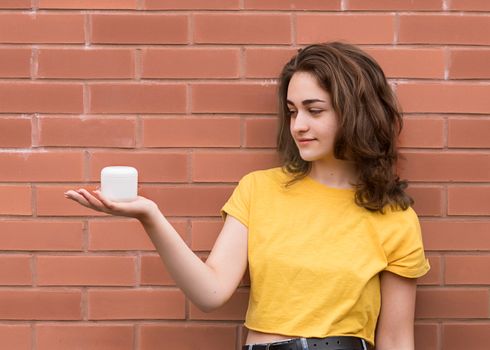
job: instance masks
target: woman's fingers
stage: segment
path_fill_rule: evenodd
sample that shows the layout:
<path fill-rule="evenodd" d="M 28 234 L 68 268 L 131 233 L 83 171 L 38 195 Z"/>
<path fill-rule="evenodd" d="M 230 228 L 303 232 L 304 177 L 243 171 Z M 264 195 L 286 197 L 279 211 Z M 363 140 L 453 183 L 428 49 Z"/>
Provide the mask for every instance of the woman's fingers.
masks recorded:
<path fill-rule="evenodd" d="M 73 200 L 81 204 L 82 205 L 90 208 L 91 206 L 87 199 L 77 191 L 73 190 L 68 190 L 70 191 L 65 192 L 65 197 L 69 199 Z"/>
<path fill-rule="evenodd" d="M 115 209 L 114 208 L 114 204 L 102 194 L 100 190 L 96 190 L 92 192 L 94 193 L 96 198 L 107 208 L 111 210 Z"/>
<path fill-rule="evenodd" d="M 94 209 L 100 211 L 105 211 L 106 209 L 105 205 L 98 199 L 91 194 L 86 190 L 85 189 L 81 189 L 77 191 L 83 196 L 93 210 Z"/>
<path fill-rule="evenodd" d="M 105 206 L 101 201 L 92 195 L 85 189 L 80 189 L 78 190 L 70 190 L 65 193 L 65 197 L 73 200 L 84 206 L 98 211 L 107 212 L 108 209 Z"/>

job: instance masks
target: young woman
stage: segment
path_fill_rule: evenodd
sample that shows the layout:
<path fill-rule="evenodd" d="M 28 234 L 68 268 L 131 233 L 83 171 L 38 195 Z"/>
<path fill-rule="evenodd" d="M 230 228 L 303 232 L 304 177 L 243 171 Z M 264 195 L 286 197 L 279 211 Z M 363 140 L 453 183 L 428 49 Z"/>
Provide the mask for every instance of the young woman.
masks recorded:
<path fill-rule="evenodd" d="M 404 191 L 407 184 L 396 175 L 397 148 L 396 141 L 402 126 L 402 119 L 394 96 L 381 69 L 373 59 L 355 46 L 335 42 L 306 46 L 284 66 L 279 83 L 279 116 L 278 151 L 282 160 L 282 167 L 251 172 L 243 177 L 221 211 L 224 226 L 206 262 L 202 262 L 185 244 L 154 202 L 142 197 L 130 203 L 113 203 L 96 191 L 92 194 L 83 189 L 68 192 L 64 195 L 87 207 L 114 215 L 133 217 L 139 219 L 155 246 L 169 272 L 189 299 L 203 311 L 212 311 L 227 302 L 236 289 L 248 265 L 251 283 L 249 304 L 245 322 L 248 332 L 245 349 L 303 350 L 358 349 L 397 350 L 413 350 L 416 279 L 431 269 L 424 253 L 418 218 L 411 207 L 413 201 Z"/>

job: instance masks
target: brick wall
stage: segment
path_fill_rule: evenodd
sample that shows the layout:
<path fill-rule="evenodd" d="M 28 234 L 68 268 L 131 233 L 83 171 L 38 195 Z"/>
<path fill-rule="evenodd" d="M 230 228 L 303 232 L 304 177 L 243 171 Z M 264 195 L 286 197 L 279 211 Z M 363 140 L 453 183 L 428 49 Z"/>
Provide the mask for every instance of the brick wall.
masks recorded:
<path fill-rule="evenodd" d="M 187 243 L 205 259 L 222 225 L 218 212 L 241 176 L 250 171 L 278 165 L 274 150 L 276 121 L 275 80 L 282 65 L 300 46 L 317 41 L 345 40 L 362 46 L 381 63 L 403 106 L 406 127 L 400 139 L 405 160 L 400 164 L 401 176 L 408 179 L 423 229 L 424 244 L 433 269 L 419 281 L 416 314 L 416 350 L 487 349 L 490 339 L 490 1 L 480 0 L 82 0 L 2 0 L 0 4 L 0 347 L 19 350 L 88 349 L 149 350 L 238 349 L 245 333 L 241 325 L 247 305 L 249 281 L 245 278 L 227 306 L 207 315 L 192 305 L 174 284 L 138 222 L 95 213 L 63 198 L 64 190 L 82 187 L 94 190 L 103 166 L 120 164 L 136 166 L 140 172 L 141 194 L 156 201 Z"/>

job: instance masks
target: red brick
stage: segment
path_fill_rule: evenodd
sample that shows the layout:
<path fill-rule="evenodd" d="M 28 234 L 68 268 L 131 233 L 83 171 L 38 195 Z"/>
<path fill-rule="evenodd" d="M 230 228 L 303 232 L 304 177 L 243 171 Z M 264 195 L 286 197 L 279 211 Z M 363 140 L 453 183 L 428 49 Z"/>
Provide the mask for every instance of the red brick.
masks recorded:
<path fill-rule="evenodd" d="M 191 350 L 227 350 L 236 348 L 236 328 L 234 325 L 212 324 L 205 324 L 201 325 L 195 324 L 187 324 L 183 325 L 179 324 L 172 325 L 172 324 L 159 325 L 149 324 L 143 324 L 139 329 L 139 335 L 138 349 L 145 350 L 160 350 L 163 343 L 168 349 Z"/>
<path fill-rule="evenodd" d="M 0 112 L 15 112 L 36 113 L 40 112 L 55 113 L 83 113 L 83 87 L 81 84 L 65 83 L 41 83 L 19 82 L 2 82 L 0 85 Z"/>
<path fill-rule="evenodd" d="M 193 251 L 211 251 L 220 233 L 223 226 L 223 222 L 220 218 L 219 220 L 192 220 L 192 230 L 191 237 L 192 235 L 191 247 Z"/>
<path fill-rule="evenodd" d="M 71 0 L 67 2 L 66 0 L 38 0 L 38 8 L 42 9 L 46 8 L 53 9 L 108 9 L 112 10 L 119 9 L 137 9 L 137 0 Z"/>
<path fill-rule="evenodd" d="M 168 272 L 159 255 L 145 255 L 141 257 L 141 285 L 158 285 L 175 286 L 176 284 L 172 277 Z"/>
<path fill-rule="evenodd" d="M 441 273 L 442 268 L 442 264 L 440 256 L 431 256 L 426 253 L 426 257 L 429 259 L 430 269 L 428 273 L 421 277 L 417 278 L 417 285 L 439 285 L 443 284 L 442 271 Z M 425 242 L 424 245 L 425 247 Z"/>
<path fill-rule="evenodd" d="M 428 44 L 453 44 L 476 45 L 486 45 L 490 44 L 490 22 L 486 17 L 467 14 L 463 16 L 456 14 L 434 14 L 428 15 L 400 15 L 399 39 L 398 43 L 409 44 L 421 43 Z"/>
<path fill-rule="evenodd" d="M 84 16 L 80 14 L 52 13 L 38 13 L 34 14 L 28 13 L 0 13 L 0 43 L 84 43 L 85 39 L 84 28 Z"/>
<path fill-rule="evenodd" d="M 36 325 L 36 350 L 69 349 L 111 350 L 133 350 L 134 334 L 133 325 L 116 325 L 112 324 L 108 325 L 100 324 L 42 324 Z"/>
<path fill-rule="evenodd" d="M 185 298 L 183 294 L 180 290 L 168 289 L 162 290 L 158 289 L 140 289 L 136 290 L 118 289 L 106 289 L 102 290 L 89 290 L 88 295 L 88 319 L 93 320 L 139 319 L 185 319 Z"/>
<path fill-rule="evenodd" d="M 327 1 L 321 0 L 270 0 L 266 1 L 260 0 L 245 0 L 244 7 L 245 9 L 264 10 L 340 10 L 341 4 L 341 0 L 331 0 Z"/>
<path fill-rule="evenodd" d="M 421 216 L 443 216 L 443 186 L 417 186 L 409 185 L 407 192 L 410 196 L 412 196 L 415 202 L 414 207 L 415 211 Z"/>
<path fill-rule="evenodd" d="M 346 6 L 346 10 L 382 10 L 405 11 L 443 10 L 443 0 L 373 0 L 367 1 L 363 0 L 348 0 Z"/>
<path fill-rule="evenodd" d="M 449 79 L 481 79 L 490 78 L 490 66 L 488 63 L 490 60 L 490 49 L 452 49 L 450 52 Z"/>
<path fill-rule="evenodd" d="M 193 113 L 273 113 L 277 111 L 276 102 L 276 86 L 268 83 L 261 84 L 253 83 L 241 83 L 237 84 L 231 83 L 222 83 L 210 84 L 206 83 L 192 85 L 191 95 Z"/>
<path fill-rule="evenodd" d="M 90 113 L 183 113 L 186 109 L 186 86 L 182 84 L 164 84 L 148 83 L 132 84 L 101 83 L 89 85 L 91 98 L 90 109 Z"/>
<path fill-rule="evenodd" d="M 254 170 L 274 167 L 280 165 L 279 160 L 275 151 L 246 152 L 198 152 L 193 153 L 192 163 L 193 161 L 193 181 L 200 182 L 218 182 L 216 181 L 229 182 L 238 181 L 244 175 Z"/>
<path fill-rule="evenodd" d="M 198 14 L 194 15 L 194 41 L 197 43 L 221 43 L 244 44 L 287 44 L 291 43 L 291 29 L 290 16 L 281 14 L 245 14 L 235 13 L 233 14 Z"/>
<path fill-rule="evenodd" d="M 238 289 L 232 296 L 223 306 L 216 310 L 208 313 L 206 313 L 198 309 L 195 305 L 191 304 L 190 305 L 189 315 L 191 320 L 228 320 L 241 321 L 245 319 L 246 310 L 248 305 L 249 295 L 248 289 L 246 290 Z"/>
<path fill-rule="evenodd" d="M 155 10 L 236 10 L 240 9 L 240 0 L 144 0 L 144 9 Z"/>
<path fill-rule="evenodd" d="M 445 122 L 442 117 L 419 116 L 411 116 L 409 117 L 405 117 L 403 121 L 404 123 L 402 131 L 399 138 L 399 146 L 402 147 L 436 148 L 440 148 L 444 147 L 444 137 L 445 133 L 444 126 Z"/>
<path fill-rule="evenodd" d="M 93 251 L 104 250 L 110 251 L 119 250 L 153 250 L 155 249 L 149 238 L 146 234 L 141 224 L 135 219 L 131 219 L 127 220 L 90 220 L 88 228 L 89 232 L 89 250 L 95 250 Z"/>
<path fill-rule="evenodd" d="M 0 285 L 32 285 L 31 260 L 31 255 L 0 255 Z"/>
<path fill-rule="evenodd" d="M 142 77 L 147 78 L 176 78 L 180 79 L 195 78 L 208 78 L 212 79 L 225 78 L 239 78 L 239 62 L 240 58 L 238 49 L 190 48 L 181 49 L 166 48 L 164 49 L 144 49 L 142 55 Z"/>
<path fill-rule="evenodd" d="M 51 221 L 31 220 L 27 221 L 23 220 L 0 220 L 0 250 L 6 251 L 11 250 L 41 251 L 45 250 L 58 251 L 80 251 L 83 247 L 83 223 L 80 221 L 65 221 L 61 222 Z M 30 194 L 29 196 L 29 204 L 30 202 Z"/>
<path fill-rule="evenodd" d="M 490 93 L 490 84 L 462 83 L 435 83 L 431 82 L 423 83 L 402 83 L 397 86 L 397 94 L 402 106 L 404 112 L 467 113 L 489 113 L 490 109 L 490 99 L 487 98 Z"/>
<path fill-rule="evenodd" d="M 247 118 L 245 121 L 245 141 L 244 146 L 248 148 L 256 147 L 261 148 L 265 147 L 272 148 L 276 148 L 276 139 L 278 130 L 278 123 L 277 116 L 273 118 Z"/>
<path fill-rule="evenodd" d="M 143 251 L 155 251 L 155 247 L 148 236 L 143 227 L 136 219 L 122 220 L 117 219 L 115 220 L 93 220 L 89 221 L 89 250 L 100 251 L 136 250 Z M 186 236 L 186 229 L 187 225 L 185 221 L 181 221 L 169 220 L 171 224 L 181 235 L 184 240 Z"/>
<path fill-rule="evenodd" d="M 421 226 L 424 233 L 424 245 L 427 250 L 440 250 L 445 251 L 458 250 L 471 251 L 490 250 L 490 240 L 487 238 L 490 231 L 490 221 L 483 221 L 447 220 L 442 221 L 434 220 L 421 220 Z"/>
<path fill-rule="evenodd" d="M 297 53 L 297 49 L 287 48 L 246 48 L 245 55 L 245 76 L 251 78 L 278 78 L 284 65 Z"/>
<path fill-rule="evenodd" d="M 108 78 L 130 78 L 134 77 L 134 56 L 132 50 L 120 49 L 70 49 L 72 48 L 56 49 L 44 48 L 39 50 L 38 57 L 38 78 L 45 78 L 103 79 Z"/>
<path fill-rule="evenodd" d="M 448 318 L 452 319 L 463 318 L 484 318 L 488 317 L 489 298 L 489 294 L 488 290 L 472 288 L 456 288 L 444 287 L 446 288 L 423 289 L 417 291 L 416 310 L 416 317 L 425 318 Z"/>
<path fill-rule="evenodd" d="M 209 185 L 189 186 L 144 186 L 140 192 L 143 196 L 153 200 L 167 217 L 174 216 L 220 216 L 220 210 L 233 191 L 235 186 L 213 186 Z"/>
<path fill-rule="evenodd" d="M 490 148 L 490 138 L 488 137 L 490 134 L 490 119 L 453 118 L 448 118 L 448 147 L 467 148 Z"/>
<path fill-rule="evenodd" d="M 424 322 L 423 324 L 419 324 L 415 323 L 414 328 L 414 339 L 415 349 L 420 350 L 432 350 L 437 349 L 438 339 L 438 324 L 428 324 Z"/>
<path fill-rule="evenodd" d="M 9 198 L 9 200 L 4 200 L 0 201 L 0 215 L 32 215 L 31 200 L 32 196 L 31 191 L 31 185 L 0 185 L 0 198 Z"/>
<path fill-rule="evenodd" d="M 490 271 L 490 256 L 459 255 L 447 255 L 445 258 L 445 284 L 490 284 L 490 274 L 487 272 Z"/>
<path fill-rule="evenodd" d="M 9 181 L 13 182 L 30 181 L 57 182 L 60 181 L 81 181 L 83 174 L 82 170 L 83 160 L 83 153 L 79 152 L 36 152 L 26 151 L 15 153 L 0 153 L 0 167 L 2 171 L 0 175 L 0 180 L 5 182 Z"/>
<path fill-rule="evenodd" d="M 490 342 L 490 325 L 487 323 L 478 323 L 474 322 L 468 323 L 458 323 L 453 322 L 442 324 L 442 349 L 447 350 L 472 349 L 473 350 L 485 350 Z"/>
<path fill-rule="evenodd" d="M 467 152 L 422 152 L 404 151 L 402 154 L 405 159 L 402 159 L 399 164 L 401 169 L 400 176 L 411 181 L 438 181 L 453 182 L 457 181 L 464 182 L 486 182 L 490 181 L 490 153 L 486 154 Z"/>
<path fill-rule="evenodd" d="M 490 196 L 490 186 L 468 186 L 461 185 L 457 186 L 448 186 L 448 215 L 490 215 L 490 205 L 488 199 Z"/>
<path fill-rule="evenodd" d="M 346 41 L 356 44 L 392 44 L 394 40 L 394 16 L 390 14 L 359 15 L 355 14 L 297 14 L 297 28 L 296 32 L 297 38 L 297 42 L 303 44 L 308 44 L 316 42 L 333 41 Z"/>
<path fill-rule="evenodd" d="M 37 283 L 39 286 L 56 285 L 85 285 L 112 286 L 131 286 L 135 285 L 136 279 L 136 273 L 135 268 L 136 258 L 131 256 L 69 256 L 57 255 L 55 256 L 38 256 L 36 261 L 37 275 Z"/>
<path fill-rule="evenodd" d="M 92 152 L 90 166 L 91 169 L 90 180 L 99 182 L 101 170 L 107 166 L 119 165 L 134 166 L 138 171 L 138 182 L 186 182 L 188 179 L 188 165 L 187 167 L 188 158 L 187 154 L 183 152 L 174 152 L 170 153 L 165 151 L 155 152 L 102 152 Z"/>
<path fill-rule="evenodd" d="M 130 148 L 135 147 L 136 141 L 136 119 L 132 117 L 126 118 L 101 117 L 97 116 L 65 117 L 61 116 L 44 116 L 39 118 L 39 146 L 98 147 L 107 147 Z"/>
<path fill-rule="evenodd" d="M 84 188 L 90 191 L 95 190 L 96 186 L 95 184 L 86 185 L 88 184 L 72 183 L 74 184 L 59 186 L 61 185 L 37 185 L 37 193 L 35 206 L 37 215 L 40 216 L 106 216 L 109 214 L 102 213 L 85 207 L 72 200 L 66 198 L 63 194 L 66 191 L 75 189 Z"/>
<path fill-rule="evenodd" d="M 490 11 L 490 3 L 486 0 L 450 0 L 448 6 L 450 10 L 457 10 L 478 11 Z"/>
<path fill-rule="evenodd" d="M 0 326 L 0 339 L 2 339 L 2 346 L 7 349 L 26 350 L 32 350 L 31 330 L 31 326 L 28 324 L 17 324 L 13 325 L 5 324 Z"/>
<path fill-rule="evenodd" d="M 188 42 L 187 25 L 187 15 L 147 14 L 112 14 L 92 14 L 92 32 L 91 43 L 105 43 L 128 44 L 132 43 L 139 44 L 184 44 Z"/>
<path fill-rule="evenodd" d="M 19 117 L 10 117 L 0 117 L 0 147 L 14 147 L 27 148 L 32 145 L 31 140 L 31 118 Z"/>
<path fill-rule="evenodd" d="M 5 9 L 27 9 L 31 7 L 31 0 L 2 0 L 2 2 L 0 2 L 0 8 Z"/>
<path fill-rule="evenodd" d="M 433 78 L 444 79 L 445 73 L 445 63 L 444 50 L 441 48 L 404 48 L 397 47 L 395 48 L 366 48 L 365 51 L 369 54 L 373 56 L 380 65 L 388 78 Z"/>
<path fill-rule="evenodd" d="M 143 118 L 143 147 L 240 147 L 240 121 L 239 117 L 212 117 L 200 116 L 198 117 L 180 118 L 171 117 L 167 118 L 157 117 L 151 117 Z"/>
<path fill-rule="evenodd" d="M 81 320 L 81 292 L 77 290 L 66 290 L 60 291 L 56 290 L 16 288 L 17 289 L 4 289 L 0 290 L 0 319 L 7 320 Z"/>
<path fill-rule="evenodd" d="M 26 78 L 30 77 L 31 71 L 31 49 L 23 48 L 2 48 L 0 51 L 0 77 L 5 78 Z"/>

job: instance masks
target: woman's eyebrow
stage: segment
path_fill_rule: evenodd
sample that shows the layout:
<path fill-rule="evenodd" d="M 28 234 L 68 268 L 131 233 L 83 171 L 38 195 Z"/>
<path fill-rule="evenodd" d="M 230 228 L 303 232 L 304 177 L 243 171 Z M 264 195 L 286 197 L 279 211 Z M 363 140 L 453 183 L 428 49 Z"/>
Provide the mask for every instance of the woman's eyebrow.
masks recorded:
<path fill-rule="evenodd" d="M 326 101 L 318 99 L 306 99 L 308 100 L 303 100 L 302 103 L 304 105 L 313 104 L 311 103 L 320 102 L 326 102 Z M 295 105 L 294 104 L 292 101 L 288 100 L 285 101 L 289 104 Z"/>

